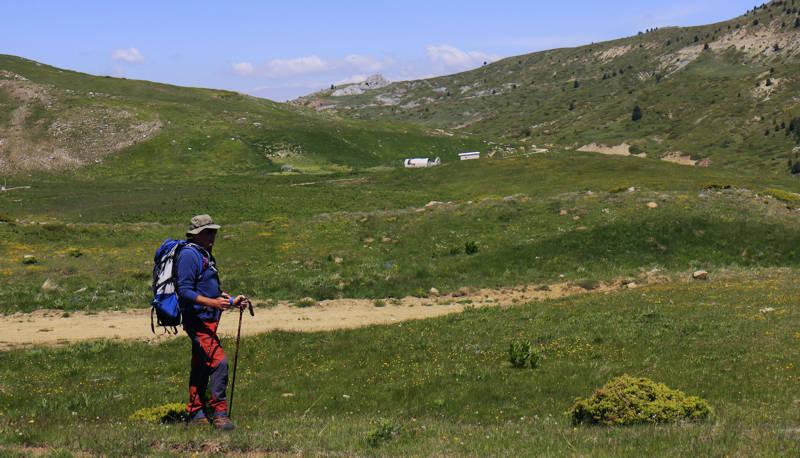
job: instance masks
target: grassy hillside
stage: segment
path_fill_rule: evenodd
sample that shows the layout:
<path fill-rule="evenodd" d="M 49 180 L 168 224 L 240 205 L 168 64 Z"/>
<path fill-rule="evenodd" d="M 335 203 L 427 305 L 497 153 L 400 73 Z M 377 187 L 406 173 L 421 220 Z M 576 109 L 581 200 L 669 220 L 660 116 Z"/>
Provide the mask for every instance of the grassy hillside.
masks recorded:
<path fill-rule="evenodd" d="M 164 180 L 175 175 L 201 177 L 218 174 L 235 173 L 257 176 L 281 171 L 281 165 L 292 165 L 296 171 L 315 173 L 397 165 L 406 157 L 455 157 L 456 153 L 479 148 L 484 143 L 471 136 L 446 136 L 421 127 L 383 123 L 371 123 L 323 116 L 272 102 L 226 91 L 178 87 L 141 81 L 93 76 L 55 68 L 20 58 L 0 55 L 0 170 L 6 176 L 22 175 L 34 171 L 80 170 L 79 177 L 134 177 L 160 173 Z"/>
<path fill-rule="evenodd" d="M 800 87 L 796 69 L 800 59 L 800 6 L 788 1 L 773 1 L 740 17 L 720 23 L 694 27 L 658 29 L 627 38 L 573 48 L 556 49 L 508 58 L 468 72 L 424 80 L 400 82 L 359 95 L 332 97 L 330 89 L 298 99 L 294 102 L 361 119 L 406 121 L 456 132 L 475 132 L 533 144 L 575 148 L 592 143 L 608 145 L 631 144 L 634 152 L 644 152 L 657 158 L 675 150 L 699 159 L 709 158 L 712 166 L 749 167 L 772 173 L 789 173 L 789 160 L 797 162 L 800 142 L 800 104 L 796 96 Z M 634 107 L 640 108 L 641 118 L 633 121 Z"/>

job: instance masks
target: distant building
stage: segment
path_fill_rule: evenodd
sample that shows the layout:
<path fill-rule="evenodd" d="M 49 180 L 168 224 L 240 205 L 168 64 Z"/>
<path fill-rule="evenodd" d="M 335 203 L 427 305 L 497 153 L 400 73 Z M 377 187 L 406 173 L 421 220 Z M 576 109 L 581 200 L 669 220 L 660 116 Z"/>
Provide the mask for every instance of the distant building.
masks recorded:
<path fill-rule="evenodd" d="M 440 165 L 441 162 L 439 157 L 437 157 L 432 161 L 427 158 L 422 158 L 404 159 L 404 167 L 408 168 L 428 167 L 433 166 Z"/>
<path fill-rule="evenodd" d="M 294 170 L 294 169 L 293 165 L 284 165 L 282 166 L 281 167 L 281 172 L 293 172 Z"/>
<path fill-rule="evenodd" d="M 479 159 L 480 155 L 480 152 L 475 151 L 477 152 L 470 152 L 460 153 L 458 154 L 461 161 L 462 160 Z"/>

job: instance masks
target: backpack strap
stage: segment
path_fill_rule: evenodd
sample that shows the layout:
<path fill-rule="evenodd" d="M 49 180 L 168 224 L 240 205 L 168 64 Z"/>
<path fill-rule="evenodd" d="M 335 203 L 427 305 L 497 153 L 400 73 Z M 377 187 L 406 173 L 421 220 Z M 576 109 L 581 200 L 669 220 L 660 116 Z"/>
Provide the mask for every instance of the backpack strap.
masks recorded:
<path fill-rule="evenodd" d="M 211 253 L 201 246 L 196 244 L 192 242 L 186 242 L 183 246 L 190 246 L 198 251 L 201 256 L 209 260 L 209 265 L 207 266 L 203 265 L 203 272 L 209 268 L 213 268 L 216 272 L 216 263 L 215 259 Z M 176 261 L 177 259 L 177 252 L 176 254 Z"/>

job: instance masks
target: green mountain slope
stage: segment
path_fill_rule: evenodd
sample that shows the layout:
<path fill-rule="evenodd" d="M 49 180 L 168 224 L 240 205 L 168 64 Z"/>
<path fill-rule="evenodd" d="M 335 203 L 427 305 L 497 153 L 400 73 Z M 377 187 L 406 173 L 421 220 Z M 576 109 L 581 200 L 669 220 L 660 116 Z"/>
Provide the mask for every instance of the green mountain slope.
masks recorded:
<path fill-rule="evenodd" d="M 625 143 L 632 146 L 632 152 L 658 157 L 677 152 L 717 165 L 748 166 L 785 173 L 789 159 L 796 161 L 800 139 L 800 80 L 797 72 L 800 61 L 800 6 L 794 2 L 774 1 L 729 21 L 697 27 L 659 29 L 628 38 L 567 49 L 557 49 L 509 58 L 467 72 L 424 80 L 399 82 L 357 95 L 333 97 L 330 89 L 301 98 L 293 102 L 361 119 L 405 121 L 455 132 L 469 132 L 503 137 L 538 145 L 576 148 L 592 143 L 609 146 Z M 634 107 L 639 107 L 640 120 L 633 120 Z"/>
<path fill-rule="evenodd" d="M 59 171 L 93 165 L 84 173 L 118 177 L 153 173 L 157 171 L 203 176 L 221 171 L 261 174 L 279 172 L 282 164 L 307 172 L 332 171 L 399 164 L 402 158 L 411 156 L 452 157 L 458 152 L 477 147 L 481 143 L 470 136 L 446 136 L 424 127 L 386 123 L 373 123 L 320 115 L 312 111 L 226 91 L 179 87 L 142 81 L 93 76 L 60 69 L 12 56 L 0 55 L 0 173 L 11 175 L 39 170 Z"/>

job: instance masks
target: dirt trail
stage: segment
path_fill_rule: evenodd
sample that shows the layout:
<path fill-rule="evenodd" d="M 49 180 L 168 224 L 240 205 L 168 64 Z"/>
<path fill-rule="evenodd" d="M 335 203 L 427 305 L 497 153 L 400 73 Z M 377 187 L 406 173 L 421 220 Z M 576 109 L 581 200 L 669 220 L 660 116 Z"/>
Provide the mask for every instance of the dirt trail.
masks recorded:
<path fill-rule="evenodd" d="M 423 298 L 409 296 L 401 299 L 386 299 L 383 306 L 376 306 L 373 299 L 340 299 L 321 301 L 317 306 L 298 308 L 285 301 L 269 308 L 255 300 L 255 317 L 245 316 L 242 327 L 242 334 L 256 334 L 277 330 L 309 332 L 354 328 L 378 324 L 391 324 L 409 320 L 434 317 L 463 311 L 465 306 L 509 306 L 538 300 L 558 298 L 590 292 L 604 292 L 669 281 L 664 276 L 649 275 L 644 278 L 621 280 L 610 283 L 600 283 L 591 290 L 569 283 L 562 283 L 546 286 L 522 286 L 511 288 L 465 291 L 460 294 Z M 0 351 L 35 345 L 59 345 L 85 340 L 103 338 L 133 340 L 155 343 L 174 337 L 165 335 L 154 336 L 150 329 L 150 309 L 139 309 L 130 311 L 86 312 L 71 312 L 67 317 L 61 310 L 41 310 L 27 314 L 12 314 L 3 319 L 8 324 L 0 340 Z M 239 318 L 235 310 L 224 314 L 218 331 L 221 336 L 235 336 Z M 177 337 L 184 337 L 181 330 Z"/>

